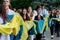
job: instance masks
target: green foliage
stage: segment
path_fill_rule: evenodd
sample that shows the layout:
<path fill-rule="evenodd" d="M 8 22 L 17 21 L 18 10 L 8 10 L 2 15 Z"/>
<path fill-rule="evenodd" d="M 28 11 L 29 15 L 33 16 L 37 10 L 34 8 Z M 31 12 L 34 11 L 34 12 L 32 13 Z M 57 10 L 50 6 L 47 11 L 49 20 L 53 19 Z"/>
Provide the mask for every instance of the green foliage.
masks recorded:
<path fill-rule="evenodd" d="M 22 8 L 26 7 L 27 9 L 28 6 L 32 6 L 32 4 L 31 3 L 35 0 L 11 0 L 11 3 L 13 8 L 18 8 L 16 9 L 20 8 L 24 7 Z"/>
<path fill-rule="evenodd" d="M 51 7 L 49 6 L 54 7 L 58 7 L 60 4 L 60 0 L 10 0 L 13 8 L 17 8 L 16 9 L 24 7 L 23 8 L 25 7 L 26 9 L 28 6 L 32 6 L 33 8 L 38 4 L 33 2 L 35 1 L 36 3 L 37 1 L 39 5 L 39 1 L 40 3 L 44 3 L 44 4 L 48 6 L 46 7 Z"/>

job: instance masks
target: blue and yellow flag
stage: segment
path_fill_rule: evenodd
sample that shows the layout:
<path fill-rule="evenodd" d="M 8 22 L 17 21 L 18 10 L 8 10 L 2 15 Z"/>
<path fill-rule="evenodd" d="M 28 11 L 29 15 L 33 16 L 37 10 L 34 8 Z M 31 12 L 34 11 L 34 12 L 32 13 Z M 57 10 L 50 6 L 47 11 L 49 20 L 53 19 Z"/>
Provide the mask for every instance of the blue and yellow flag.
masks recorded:
<path fill-rule="evenodd" d="M 37 27 L 36 26 L 37 32 L 42 34 L 44 30 L 48 30 L 48 21 L 50 14 L 46 14 L 43 20 L 39 20 L 36 25 Z"/>
<path fill-rule="evenodd" d="M 44 20 L 40 20 L 38 21 L 36 27 L 37 25 L 36 29 L 38 34 L 39 33 L 42 34 L 44 30 L 45 26 Z"/>
<path fill-rule="evenodd" d="M 0 23 L 0 33 L 4 35 L 7 35 L 12 33 L 12 31 L 14 35 L 18 35 L 16 34 L 18 33 L 20 29 L 19 30 L 20 24 L 20 17 L 17 12 L 16 14 L 15 12 L 14 16 L 10 22 L 7 22 L 7 23 L 3 25 L 4 24 L 1 25 Z M 13 29 L 14 29 L 14 30 L 13 31 Z"/>
<path fill-rule="evenodd" d="M 19 40 L 27 40 L 28 36 L 28 32 L 33 26 L 35 30 L 36 33 L 36 26 L 33 21 L 26 21 L 23 25 L 23 31 L 21 37 L 21 39 Z"/>

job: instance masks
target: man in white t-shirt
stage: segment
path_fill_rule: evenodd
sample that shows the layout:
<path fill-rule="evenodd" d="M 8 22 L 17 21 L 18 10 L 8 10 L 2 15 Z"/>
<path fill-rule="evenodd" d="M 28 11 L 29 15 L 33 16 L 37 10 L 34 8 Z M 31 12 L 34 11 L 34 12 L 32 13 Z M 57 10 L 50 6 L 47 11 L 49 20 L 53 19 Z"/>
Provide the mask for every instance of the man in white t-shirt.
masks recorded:
<path fill-rule="evenodd" d="M 43 16 L 44 17 L 47 13 L 48 15 L 48 11 L 49 10 L 45 9 L 45 5 L 43 4 L 41 4 L 41 14 L 40 12 L 41 16 Z"/>
<path fill-rule="evenodd" d="M 42 4 L 41 5 L 40 13 L 43 18 L 47 15 L 45 14 L 48 14 L 48 10 L 44 8 L 46 7 L 44 6 L 46 5 Z M 46 31 L 44 29 L 43 35 L 43 39 L 46 39 L 45 36 Z"/>

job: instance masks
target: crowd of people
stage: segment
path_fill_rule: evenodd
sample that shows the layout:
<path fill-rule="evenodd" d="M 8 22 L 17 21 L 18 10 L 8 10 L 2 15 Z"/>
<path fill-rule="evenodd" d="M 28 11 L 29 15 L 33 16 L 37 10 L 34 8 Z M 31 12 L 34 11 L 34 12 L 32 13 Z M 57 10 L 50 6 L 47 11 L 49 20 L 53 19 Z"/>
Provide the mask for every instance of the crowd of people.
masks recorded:
<path fill-rule="evenodd" d="M 50 34 L 51 34 L 51 39 L 53 39 L 54 38 L 54 34 L 56 34 L 57 37 L 60 37 L 59 32 L 60 32 L 59 28 L 60 29 L 59 25 L 60 26 L 60 9 L 56 9 L 55 7 L 54 9 L 50 9 L 50 10 L 48 10 L 46 9 L 44 4 L 39 5 L 35 8 L 35 10 L 33 10 L 33 8 L 30 6 L 28 8 L 21 8 L 17 10 L 14 8 L 14 10 L 9 9 L 11 8 L 10 1 L 9 0 L 3 0 L 2 3 L 0 4 L 0 40 L 42 40 L 43 39 L 46 40 L 45 36 L 46 34 L 45 34 L 47 30 L 49 30 L 50 27 Z M 34 27 L 37 27 L 34 29 Z M 24 36 L 22 37 L 22 35 Z M 9 22 L 7 23 L 7 22 Z M 27 26 L 27 25 L 29 25 Z M 34 26 L 34 25 L 36 25 Z M 5 26 L 7 26 L 5 27 Z M 12 27 L 14 27 L 12 28 Z M 48 29 L 46 30 L 46 29 Z M 13 30 L 11 31 L 11 30 Z M 35 31 L 36 30 L 36 32 Z M 38 32 L 36 33 L 36 32 Z M 25 33 L 23 34 L 23 33 Z M 29 35 L 27 36 L 27 35 Z M 16 17 L 16 18 L 15 18 Z M 5 25 L 4 24 L 5 24 Z M 32 26 L 31 26 L 32 25 Z M 28 30 L 28 31 L 27 31 Z"/>

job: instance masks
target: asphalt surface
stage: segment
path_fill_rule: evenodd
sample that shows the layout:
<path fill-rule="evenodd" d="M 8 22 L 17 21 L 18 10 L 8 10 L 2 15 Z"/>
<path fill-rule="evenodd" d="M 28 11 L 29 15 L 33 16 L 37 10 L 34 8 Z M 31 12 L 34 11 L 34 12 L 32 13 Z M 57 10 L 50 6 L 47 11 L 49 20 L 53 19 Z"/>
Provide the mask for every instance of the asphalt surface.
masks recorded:
<path fill-rule="evenodd" d="M 48 40 L 60 40 L 60 37 L 56 37 L 56 33 L 54 33 L 54 37 L 55 38 L 51 39 L 50 28 L 49 30 L 45 32 L 45 39 Z"/>

